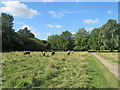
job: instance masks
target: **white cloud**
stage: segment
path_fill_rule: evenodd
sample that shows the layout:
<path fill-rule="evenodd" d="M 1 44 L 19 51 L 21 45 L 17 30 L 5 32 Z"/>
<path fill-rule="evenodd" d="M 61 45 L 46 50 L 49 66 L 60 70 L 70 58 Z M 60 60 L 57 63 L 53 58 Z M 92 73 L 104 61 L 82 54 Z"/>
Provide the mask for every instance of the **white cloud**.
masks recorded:
<path fill-rule="evenodd" d="M 0 2 L 4 5 L 5 5 L 5 7 L 1 7 L 0 10 L 2 12 L 8 13 L 13 15 L 14 16 L 22 17 L 29 18 L 30 18 L 30 19 L 39 14 L 37 11 L 29 8 L 24 4 L 17 1 L 8 1 L 4 2 Z"/>
<path fill-rule="evenodd" d="M 23 25 L 22 28 L 18 28 L 20 29 L 24 29 L 26 26 L 30 31 L 31 29 L 32 28 L 27 25 Z"/>
<path fill-rule="evenodd" d="M 46 40 L 48 39 L 44 39 L 42 40 Z"/>
<path fill-rule="evenodd" d="M 24 29 L 25 27 L 29 28 L 27 29 L 31 31 L 31 33 L 32 33 L 36 36 L 34 37 L 41 36 L 41 33 L 37 32 L 36 31 L 35 33 L 36 29 L 27 25 L 23 25 L 22 28 L 18 28 L 20 29 Z"/>
<path fill-rule="evenodd" d="M 53 15 L 52 16 L 52 17 L 60 19 L 62 18 L 63 15 L 64 17 L 64 13 L 63 12 L 59 12 L 57 13 L 53 11 L 49 11 L 49 14 Z"/>
<path fill-rule="evenodd" d="M 55 25 L 47 24 L 48 27 L 53 28 L 61 28 L 63 26 L 61 25 Z"/>
<path fill-rule="evenodd" d="M 53 28 L 55 26 L 48 24 L 47 25 L 48 27 Z"/>
<path fill-rule="evenodd" d="M 24 23 L 22 22 L 15 22 L 16 24 L 20 24 L 24 25 Z"/>
<path fill-rule="evenodd" d="M 77 34 L 75 32 L 71 32 L 73 34 Z"/>
<path fill-rule="evenodd" d="M 108 14 L 111 14 L 113 12 L 110 10 L 108 10 Z"/>
<path fill-rule="evenodd" d="M 43 0 L 43 2 L 53 2 L 55 0 Z"/>
<path fill-rule="evenodd" d="M 77 2 L 79 2 L 79 0 L 74 0 Z"/>
<path fill-rule="evenodd" d="M 84 23 L 88 24 L 92 24 L 99 23 L 99 20 L 97 19 L 94 20 L 90 19 L 86 19 L 85 18 Z"/>
<path fill-rule="evenodd" d="M 63 26 L 59 25 L 55 25 L 56 28 L 61 28 Z"/>
<path fill-rule="evenodd" d="M 41 33 L 35 33 L 36 36 L 41 36 Z"/>
<path fill-rule="evenodd" d="M 56 13 L 53 11 L 49 11 L 50 14 Z"/>
<path fill-rule="evenodd" d="M 94 29 L 95 28 L 92 28 L 86 27 L 85 30 L 90 30 L 90 31 Z"/>
<path fill-rule="evenodd" d="M 60 19 L 66 14 L 68 14 L 75 13 L 70 11 L 64 10 L 58 12 L 52 11 L 47 12 L 52 15 L 52 17 Z"/>
<path fill-rule="evenodd" d="M 49 36 L 52 34 L 50 33 L 45 34 L 48 36 Z"/>

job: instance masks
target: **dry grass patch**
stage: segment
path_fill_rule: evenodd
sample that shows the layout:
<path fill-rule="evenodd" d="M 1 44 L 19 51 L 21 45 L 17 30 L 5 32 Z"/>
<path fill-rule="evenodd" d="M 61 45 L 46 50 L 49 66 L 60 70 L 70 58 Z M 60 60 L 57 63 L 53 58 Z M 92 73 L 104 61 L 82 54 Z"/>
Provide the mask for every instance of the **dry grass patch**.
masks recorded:
<path fill-rule="evenodd" d="M 116 63 L 120 63 L 120 61 L 118 61 L 118 55 L 120 55 L 119 53 L 115 52 L 111 52 L 107 53 L 109 52 L 105 53 L 99 52 L 97 54 L 101 56 L 106 59 Z"/>

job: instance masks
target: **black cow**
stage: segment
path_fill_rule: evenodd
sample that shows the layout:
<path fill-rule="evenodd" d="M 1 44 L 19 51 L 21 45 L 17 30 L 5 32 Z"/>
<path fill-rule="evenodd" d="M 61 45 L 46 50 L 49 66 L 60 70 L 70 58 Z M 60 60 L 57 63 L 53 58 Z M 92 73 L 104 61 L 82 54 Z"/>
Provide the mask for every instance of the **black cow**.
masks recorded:
<path fill-rule="evenodd" d="M 54 55 L 55 53 L 55 51 L 52 51 L 51 55 Z"/>
<path fill-rule="evenodd" d="M 42 55 L 45 56 L 45 52 L 43 50 Z"/>
<path fill-rule="evenodd" d="M 70 55 L 70 51 L 68 51 L 67 53 L 68 57 Z"/>

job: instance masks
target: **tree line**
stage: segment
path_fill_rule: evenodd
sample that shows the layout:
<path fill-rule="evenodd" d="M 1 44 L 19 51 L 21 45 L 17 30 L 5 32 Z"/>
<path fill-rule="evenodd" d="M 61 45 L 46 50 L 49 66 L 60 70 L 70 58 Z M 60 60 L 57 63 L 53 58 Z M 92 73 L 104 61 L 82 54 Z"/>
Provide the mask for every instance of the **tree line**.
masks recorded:
<path fill-rule="evenodd" d="M 91 50 L 99 50 L 97 51 L 104 50 L 112 50 L 110 51 L 116 50 L 120 51 L 120 24 L 115 20 L 109 19 L 108 22 L 101 27 L 99 28 L 94 28 L 91 33 L 90 33 L 84 29 L 86 28 L 80 28 L 76 34 L 73 34 L 67 30 L 64 32 L 61 33 L 63 34 L 57 35 L 58 34 L 54 35 L 48 36 L 48 38 L 45 42 L 45 40 L 40 40 L 37 38 L 35 36 L 26 26 L 24 29 L 20 29 L 19 31 L 15 32 L 15 29 L 14 31 L 13 26 L 14 22 L 13 24 L 14 19 L 13 16 L 8 14 L 2 13 L 0 19 L 0 27 L 2 27 L 2 32 L 1 30 L 0 35 L 2 35 L 2 50 L 5 51 L 13 51 L 20 50 L 18 51 L 28 50 L 33 51 L 58 50 L 64 50 L 64 51 L 68 50 L 85 51 L 90 49 Z M 1 23 L 2 21 L 2 25 Z"/>
<path fill-rule="evenodd" d="M 110 20 L 112 19 L 108 20 L 108 22 L 101 27 L 99 28 L 94 28 L 91 33 L 88 32 L 84 29 L 86 28 L 79 29 L 77 33 L 73 35 L 72 33 L 68 31 L 62 32 L 62 34 L 60 35 L 52 35 L 49 37 L 48 38 L 48 43 L 50 43 L 52 49 L 63 50 L 75 50 L 80 51 L 78 50 L 85 51 L 90 49 L 98 51 L 103 50 L 109 50 L 113 51 L 114 50 L 118 50 L 119 52 L 120 48 L 120 24 L 118 24 L 116 20 Z"/>
<path fill-rule="evenodd" d="M 37 39 L 39 38 L 34 37 L 36 36 L 32 33 L 31 32 L 26 26 L 24 29 L 20 29 L 19 31 L 15 32 L 15 30 L 13 28 L 13 23 L 14 19 L 13 16 L 12 16 L 8 14 L 2 13 L 0 19 L 3 19 L 1 20 L 2 24 L 1 23 L 0 27 L 2 27 L 2 34 L 1 33 L 0 35 L 2 35 L 2 47 L 2 51 L 22 51 L 26 50 L 35 51 L 41 51 L 49 49 L 49 43 L 48 45 L 47 41 Z"/>

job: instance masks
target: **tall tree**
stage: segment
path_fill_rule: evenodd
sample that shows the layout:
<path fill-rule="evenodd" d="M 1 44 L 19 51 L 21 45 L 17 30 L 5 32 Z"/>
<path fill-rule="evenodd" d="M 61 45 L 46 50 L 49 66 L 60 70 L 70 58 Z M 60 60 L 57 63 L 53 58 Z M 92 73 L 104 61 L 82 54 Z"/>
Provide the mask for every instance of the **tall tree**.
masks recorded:
<path fill-rule="evenodd" d="M 99 34 L 100 30 L 101 29 L 97 28 L 93 30 L 92 31 L 88 40 L 89 49 L 98 50 L 100 50 L 99 39 Z"/>
<path fill-rule="evenodd" d="M 114 38 L 115 42 L 115 47 L 118 51 L 119 53 L 120 51 L 120 23 L 116 25 L 116 30 L 114 31 L 115 39 Z"/>
<path fill-rule="evenodd" d="M 61 35 L 60 36 L 60 48 L 63 50 L 72 50 L 74 45 L 72 34 L 72 33 L 67 30 L 64 32 L 63 31 Z"/>
<path fill-rule="evenodd" d="M 56 50 L 60 49 L 59 46 L 60 42 L 59 41 L 59 37 L 60 39 L 59 35 L 52 35 L 48 37 L 48 42 L 50 45 L 51 49 L 54 49 L 52 50 L 56 49 Z"/>
<path fill-rule="evenodd" d="M 105 47 L 105 49 L 108 49 L 112 51 L 113 49 L 114 51 L 115 45 L 115 36 L 114 32 L 116 29 L 116 24 L 117 24 L 116 20 L 110 20 L 112 19 L 108 20 L 108 22 L 100 28 L 100 32 L 99 37 L 101 40 L 101 41 Z"/>
<path fill-rule="evenodd" d="M 64 32 L 63 31 L 61 35 L 52 35 L 48 37 L 48 44 L 49 42 L 52 49 L 63 50 L 72 50 L 73 48 L 73 44 L 74 44 L 71 32 L 67 31 Z"/>
<path fill-rule="evenodd" d="M 24 29 L 21 29 L 16 33 L 20 34 L 21 37 L 26 38 L 35 38 L 35 35 L 32 33 L 31 32 L 26 26 Z"/>
<path fill-rule="evenodd" d="M 87 50 L 88 49 L 87 40 L 88 42 L 89 33 L 84 29 L 86 28 L 81 28 L 83 29 L 79 29 L 78 31 L 73 38 L 74 38 L 75 43 L 73 44 L 75 45 L 74 50 Z"/>
<path fill-rule="evenodd" d="M 2 47 L 3 51 L 5 51 L 14 50 L 19 48 L 20 40 L 17 34 L 13 28 L 13 20 L 14 20 L 13 16 L 12 16 L 8 14 L 3 13 L 1 14 L 2 22 Z"/>
<path fill-rule="evenodd" d="M 2 36 L 2 47 L 3 51 L 7 51 L 20 50 L 47 50 L 45 49 L 49 48 L 47 44 L 47 43 L 44 42 L 36 38 L 35 39 L 35 35 L 32 33 L 31 33 L 30 29 L 29 31 L 27 27 L 23 28 L 25 29 L 21 29 L 17 32 L 16 33 L 14 29 L 13 28 L 13 20 L 14 20 L 13 16 L 12 16 L 8 14 L 2 13 L 0 19 L 0 28 L 2 28 L 2 30 L 0 30 L 0 36 Z"/>

